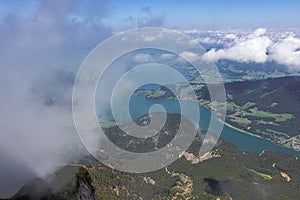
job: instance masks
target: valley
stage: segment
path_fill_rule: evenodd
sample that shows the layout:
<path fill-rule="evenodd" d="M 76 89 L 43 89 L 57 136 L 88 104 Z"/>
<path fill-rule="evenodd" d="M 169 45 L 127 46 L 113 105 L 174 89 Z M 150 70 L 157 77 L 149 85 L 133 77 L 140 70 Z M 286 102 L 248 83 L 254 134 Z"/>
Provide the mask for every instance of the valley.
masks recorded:
<path fill-rule="evenodd" d="M 270 79 L 251 81 L 233 82 L 225 83 L 225 87 L 227 95 L 227 114 L 225 122 L 229 125 L 238 129 L 246 133 L 253 134 L 281 145 L 296 150 L 300 150 L 300 139 L 298 135 L 300 134 L 300 106 L 299 102 L 300 98 L 300 78 L 296 76 L 292 76 L 290 77 L 274 78 Z M 218 104 L 210 101 L 209 92 L 205 84 L 198 79 L 190 82 L 197 96 L 199 104 L 206 107 L 218 115 Z M 176 97 L 173 95 L 165 95 L 170 93 L 166 87 L 161 86 L 161 87 L 155 89 L 155 99 L 174 98 Z M 189 94 L 186 93 L 188 85 L 184 84 L 180 84 L 175 86 L 177 93 L 181 100 L 190 100 Z M 152 92 L 147 92 L 146 98 L 152 99 Z M 158 91 L 165 91 L 163 96 L 158 96 Z"/>

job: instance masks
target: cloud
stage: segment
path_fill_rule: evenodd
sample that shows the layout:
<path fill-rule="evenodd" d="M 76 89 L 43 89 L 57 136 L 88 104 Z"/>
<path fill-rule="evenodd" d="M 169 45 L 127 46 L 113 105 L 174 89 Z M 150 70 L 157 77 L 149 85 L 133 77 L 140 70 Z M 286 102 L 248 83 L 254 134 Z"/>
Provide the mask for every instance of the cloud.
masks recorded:
<path fill-rule="evenodd" d="M 160 57 L 162 58 L 160 59 L 167 60 L 175 59 L 176 56 L 173 54 L 169 53 L 164 53 L 163 55 L 162 53 Z"/>
<path fill-rule="evenodd" d="M 270 54 L 269 58 L 270 60 L 274 60 L 279 63 L 282 64 L 294 67 L 296 66 L 300 66 L 300 39 L 298 38 L 294 38 L 293 36 L 289 36 L 289 37 L 282 40 L 278 42 L 271 46 L 270 50 Z"/>
<path fill-rule="evenodd" d="M 224 37 L 227 39 L 234 40 L 238 37 L 234 34 L 232 33 L 228 34 Z"/>
<path fill-rule="evenodd" d="M 153 14 L 152 12 L 152 8 L 149 6 L 144 6 L 140 8 L 140 12 L 138 14 L 130 13 L 131 15 L 121 18 L 121 20 L 117 19 L 115 22 L 114 27 L 120 31 L 125 29 L 126 30 L 134 28 L 153 27 L 161 27 L 163 26 L 165 22 L 165 18 L 163 14 Z"/>
<path fill-rule="evenodd" d="M 161 27 L 163 25 L 164 21 L 164 16 L 160 15 L 153 15 L 152 12 L 152 8 L 149 6 L 143 6 L 145 7 L 141 7 L 142 15 L 138 17 L 137 24 L 138 28 L 147 27 Z"/>
<path fill-rule="evenodd" d="M 147 27 L 161 27 L 164 23 L 164 17 L 162 16 L 146 16 L 148 17 L 143 17 L 139 19 L 138 20 L 137 22 L 138 28 Z"/>
<path fill-rule="evenodd" d="M 241 38 L 240 41 L 238 41 L 231 47 L 223 49 L 215 50 L 217 49 L 212 49 L 203 55 L 203 60 L 216 61 L 221 59 L 225 59 L 234 60 L 240 62 L 254 62 L 261 63 L 266 62 L 268 57 L 267 54 L 268 48 L 272 45 L 272 41 L 269 37 L 264 35 L 266 31 L 265 29 L 258 29 L 252 34 L 245 38 Z"/>
<path fill-rule="evenodd" d="M 280 64 L 283 64 L 289 67 L 300 67 L 300 39 L 296 38 L 296 34 L 292 31 L 286 31 L 282 32 L 278 31 L 271 31 L 269 34 L 265 28 L 257 28 L 253 33 L 249 33 L 246 35 L 239 36 L 236 34 L 231 33 L 227 34 L 222 34 L 224 48 L 217 49 L 215 48 L 210 49 L 209 51 L 202 56 L 203 59 L 209 61 L 217 61 L 222 59 L 226 59 L 241 62 L 249 62 L 264 63 L 268 61 L 275 61 Z M 216 44 L 221 43 L 219 38 L 216 42 L 211 44 Z M 205 43 L 204 38 L 196 40 Z M 213 41 L 213 37 L 206 37 L 210 39 L 207 41 Z"/>
<path fill-rule="evenodd" d="M 256 29 L 253 35 L 253 37 L 259 37 L 265 35 L 267 30 L 266 28 L 260 28 Z"/>
<path fill-rule="evenodd" d="M 191 62 L 201 59 L 199 58 L 201 57 L 197 54 L 192 52 L 186 51 L 184 51 L 182 52 L 178 55 L 185 59 L 190 61 Z"/>
<path fill-rule="evenodd" d="M 144 39 L 144 41 L 151 42 L 157 39 L 156 37 L 152 35 L 153 36 L 146 36 L 142 39 Z"/>
<path fill-rule="evenodd" d="M 142 53 L 135 55 L 132 59 L 133 61 L 141 63 L 151 62 L 155 61 L 154 60 L 150 54 Z"/>
<path fill-rule="evenodd" d="M 206 32 L 201 30 L 195 29 L 189 29 L 187 30 L 183 30 L 182 32 L 186 34 L 200 34 L 204 32 Z"/>
<path fill-rule="evenodd" d="M 111 29 L 97 20 L 85 18 L 88 22 L 79 22 L 69 17 L 75 12 L 87 12 L 87 10 L 77 10 L 81 8 L 79 1 L 55 1 L 38 1 L 36 13 L 29 18 L 23 19 L 18 13 L 8 14 L 0 24 L 0 70 L 0 89 L 1 93 L 0 104 L 1 116 L 0 125 L 1 129 L 0 136 L 0 143 L 1 151 L 6 152 L 5 156 L 0 155 L 0 163 L 5 163 L 8 155 L 12 163 L 19 162 L 19 168 L 0 165 L 0 171 L 6 170 L 8 174 L 19 174 L 15 170 L 22 171 L 22 165 L 25 172 L 30 171 L 30 176 L 42 176 L 55 170 L 64 163 L 75 161 L 86 153 L 82 147 L 74 126 L 71 109 L 71 96 L 73 81 L 77 70 L 84 58 L 95 45 L 112 34 Z M 25 179 L 14 177 L 15 179 L 10 191 L 18 189 Z M 5 188 L 0 185 L 0 198 L 8 195 Z"/>
<path fill-rule="evenodd" d="M 206 37 L 202 38 L 198 38 L 191 40 L 191 42 L 189 43 L 194 44 L 202 43 L 207 44 L 214 44 L 218 42 L 217 39 L 210 37 Z"/>

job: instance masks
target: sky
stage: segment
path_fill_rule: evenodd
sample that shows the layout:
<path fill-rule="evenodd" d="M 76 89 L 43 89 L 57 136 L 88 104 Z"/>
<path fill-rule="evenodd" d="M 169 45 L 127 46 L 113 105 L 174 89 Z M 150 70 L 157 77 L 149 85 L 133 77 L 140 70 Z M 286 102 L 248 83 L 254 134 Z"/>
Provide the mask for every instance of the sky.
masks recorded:
<path fill-rule="evenodd" d="M 196 28 L 206 28 L 213 27 L 211 28 L 228 27 L 248 27 L 265 26 L 276 27 L 297 26 L 299 25 L 298 20 L 300 16 L 298 9 L 300 5 L 299 1 L 288 0 L 286 1 L 278 1 L 266 0 L 262 1 L 256 0 L 251 1 L 247 0 L 243 1 L 239 0 L 230 0 L 226 1 L 218 0 L 203 0 L 195 1 L 191 0 L 183 1 L 177 1 L 167 0 L 165 1 L 140 1 L 139 3 L 135 3 L 135 1 L 122 1 L 121 5 L 116 2 L 115 0 L 113 8 L 115 8 L 116 16 L 115 20 L 117 20 L 118 16 L 127 17 L 129 12 L 133 16 L 138 18 L 140 16 L 141 8 L 146 8 L 151 12 L 153 16 L 161 16 L 164 20 L 166 26 L 176 28 L 187 28 L 191 27 Z"/>
<path fill-rule="evenodd" d="M 82 61 L 95 46 L 117 32 L 139 27 L 154 26 L 176 29 L 192 35 L 196 32 L 195 41 L 220 45 L 221 49 L 211 49 L 204 55 L 206 59 L 216 61 L 220 59 L 230 59 L 241 62 L 256 62 L 260 63 L 272 60 L 291 66 L 300 66 L 300 41 L 299 37 L 300 1 L 284 0 L 264 0 L 242 1 L 232 0 L 224 1 L 220 0 L 194 1 L 189 0 L 175 1 L 167 0 L 163 1 L 95 0 L 0 0 L 0 90 L 1 94 L 0 103 L 0 180 L 7 179 L 11 182 L 0 181 L 0 197 L 6 197 L 12 194 L 23 184 L 31 178 L 53 172 L 63 163 L 74 161 L 86 153 L 80 144 L 73 122 L 71 107 L 71 96 L 74 77 Z M 215 32 L 206 32 L 213 29 Z M 256 51 L 251 51 L 255 47 Z"/>
<path fill-rule="evenodd" d="M 71 3 L 74 6 L 68 7 L 70 17 L 79 21 L 90 20 L 91 15 L 101 21 L 111 25 L 116 29 L 123 28 L 133 28 L 148 19 L 148 23 L 150 23 L 149 16 L 154 26 L 163 25 L 170 28 L 208 28 L 255 27 L 259 26 L 274 27 L 295 27 L 299 26 L 300 13 L 299 12 L 300 2 L 292 0 L 279 1 L 269 0 L 229 0 L 225 1 L 221 0 L 174 0 L 157 1 L 144 0 L 132 1 L 128 0 L 120 1 L 116 0 L 106 1 L 101 0 L 75 1 Z M 20 1 L 16 0 L 0 0 L 0 20 L 12 13 L 18 15 L 22 18 L 29 18 L 38 12 L 39 0 Z"/>

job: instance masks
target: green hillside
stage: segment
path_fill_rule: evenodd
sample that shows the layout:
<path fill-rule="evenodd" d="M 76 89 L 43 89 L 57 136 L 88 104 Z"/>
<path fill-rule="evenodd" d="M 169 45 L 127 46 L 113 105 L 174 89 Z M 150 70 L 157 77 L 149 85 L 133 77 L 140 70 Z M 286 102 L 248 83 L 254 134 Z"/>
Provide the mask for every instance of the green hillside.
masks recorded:
<path fill-rule="evenodd" d="M 86 159 L 78 164 L 69 165 L 63 168 L 53 175 L 49 176 L 44 179 L 36 179 L 27 184 L 15 195 L 15 199 L 77 199 L 125 199 L 228 199 L 297 199 L 300 195 L 300 162 L 298 157 L 276 152 L 265 152 L 259 155 L 252 153 L 239 151 L 233 145 L 220 141 L 209 155 L 215 155 L 196 162 L 185 155 L 190 155 L 195 161 L 199 158 L 197 154 L 201 145 L 201 139 L 197 136 L 195 140 L 184 156 L 169 166 L 160 170 L 148 173 L 134 174 L 121 172 L 108 167 L 92 159 Z M 167 123 L 165 128 L 174 136 L 176 124 Z M 172 122 L 176 122 L 180 116 L 176 114 L 172 114 L 169 118 Z M 148 141 L 147 151 L 155 149 L 154 142 Z M 106 133 L 110 133 L 117 129 L 113 126 L 110 128 L 106 128 Z M 135 141 L 136 147 L 141 144 L 145 144 L 145 141 Z M 130 142 L 133 138 L 125 138 L 124 143 Z M 164 132 L 160 132 L 158 137 L 164 137 Z M 145 119 L 145 116 L 137 120 Z M 126 137 L 119 134 L 119 137 Z M 42 190 L 38 186 L 42 186 Z"/>
<path fill-rule="evenodd" d="M 255 81 L 234 82 L 225 84 L 227 96 L 227 113 L 226 122 L 238 128 L 260 136 L 274 142 L 296 150 L 300 150 L 300 137 L 299 139 L 300 129 L 300 77 L 284 77 L 282 78 L 278 78 Z M 210 107 L 208 92 L 204 86 L 199 93 L 199 97 L 203 100 L 204 99 L 206 104 Z"/>
<path fill-rule="evenodd" d="M 292 76 L 290 77 L 274 78 L 262 80 L 234 82 L 225 83 L 225 86 L 227 98 L 227 111 L 226 122 L 235 127 L 242 130 L 262 137 L 276 143 L 296 150 L 300 150 L 300 76 Z M 209 92 L 206 85 L 199 78 L 190 82 L 196 94 L 200 104 L 205 106 L 211 109 L 214 105 L 214 111 L 218 113 L 218 107 L 210 101 Z M 188 85 L 186 84 L 179 84 L 174 87 L 181 100 L 188 100 L 190 95 L 186 92 Z M 166 87 L 162 86 L 155 89 L 156 92 L 160 90 L 166 91 L 163 96 L 155 96 L 156 99 L 170 98 L 174 98 L 174 95 L 165 95 L 170 93 Z M 146 98 L 152 98 L 151 95 L 155 93 L 147 91 Z M 139 90 L 138 93 L 145 93 L 145 91 Z"/>

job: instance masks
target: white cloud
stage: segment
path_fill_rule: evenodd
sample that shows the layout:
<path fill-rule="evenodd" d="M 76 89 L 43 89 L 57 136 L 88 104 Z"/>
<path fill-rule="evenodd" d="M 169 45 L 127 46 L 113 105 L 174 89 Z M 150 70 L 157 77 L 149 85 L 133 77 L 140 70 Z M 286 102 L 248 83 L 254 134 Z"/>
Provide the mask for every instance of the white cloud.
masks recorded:
<path fill-rule="evenodd" d="M 213 32 L 213 34 L 207 37 L 200 37 L 193 40 L 195 42 L 199 42 L 211 44 L 222 44 L 224 48 L 218 49 L 211 49 L 201 57 L 208 61 L 217 61 L 221 59 L 225 59 L 232 60 L 240 62 L 250 62 L 263 63 L 267 61 L 272 61 L 292 67 L 300 67 L 300 38 L 297 38 L 297 34 L 295 34 L 295 31 L 286 31 L 274 30 L 274 29 L 269 32 L 264 28 L 259 28 L 251 33 L 247 32 L 237 31 L 229 33 L 217 32 Z M 190 56 L 197 57 L 195 55 L 186 55 Z"/>
<path fill-rule="evenodd" d="M 133 57 L 133 61 L 143 63 L 148 62 L 152 62 L 154 61 L 151 55 L 149 54 L 142 53 L 138 54 Z"/>
<path fill-rule="evenodd" d="M 270 60 L 275 60 L 276 62 L 290 66 L 300 66 L 300 40 L 299 38 L 295 38 L 291 36 L 278 42 L 273 45 L 272 46 L 270 49 L 270 57 L 269 55 Z"/>
<path fill-rule="evenodd" d="M 202 38 L 196 38 L 191 40 L 188 42 L 192 45 L 195 45 L 199 43 L 200 41 L 201 43 Z"/>
<path fill-rule="evenodd" d="M 233 60 L 241 62 L 255 62 L 259 63 L 266 62 L 267 58 L 268 58 L 267 53 L 267 51 L 269 47 L 272 43 L 271 39 L 267 36 L 264 36 L 267 30 L 259 28 L 261 29 L 258 29 L 252 34 L 245 38 L 242 38 L 241 41 L 236 42 L 232 47 L 227 48 L 218 50 L 214 49 L 212 49 L 203 55 L 203 60 L 216 61 L 222 59 L 226 59 Z"/>
<path fill-rule="evenodd" d="M 182 52 L 178 55 L 185 59 L 191 62 L 195 61 L 200 59 L 200 56 L 198 54 L 188 51 L 184 51 Z"/>
<path fill-rule="evenodd" d="M 224 37 L 227 39 L 234 40 L 238 37 L 234 34 L 232 33 L 228 34 Z"/>
<path fill-rule="evenodd" d="M 188 34 L 198 34 L 202 32 L 203 32 L 203 31 L 196 29 L 190 29 L 188 30 L 184 30 L 183 33 Z"/>
<path fill-rule="evenodd" d="M 207 44 L 212 44 L 217 43 L 217 40 L 213 38 L 209 37 L 204 37 L 206 38 L 199 38 L 199 42 Z"/>
<path fill-rule="evenodd" d="M 166 54 L 162 54 L 161 57 L 162 59 L 166 60 L 170 60 L 175 58 L 176 56 L 174 54 L 168 53 L 164 53 Z"/>
<path fill-rule="evenodd" d="M 254 35 L 255 37 L 259 37 L 265 35 L 267 30 L 265 29 L 267 28 L 259 28 L 255 30 Z"/>
<path fill-rule="evenodd" d="M 278 63 L 293 67 L 300 67 L 300 39 L 294 30 L 281 31 L 279 30 L 273 29 L 267 32 L 267 28 L 259 28 L 252 32 L 238 30 L 234 30 L 228 33 L 220 31 L 209 31 L 203 32 L 192 30 L 184 31 L 188 34 L 190 33 L 205 34 L 205 36 L 198 35 L 195 39 L 191 40 L 191 43 L 222 44 L 224 48 L 213 48 L 203 55 L 202 56 L 203 59 L 209 61 L 217 61 L 221 59 L 226 59 L 241 62 L 253 62 L 262 63 L 273 60 Z M 182 55 L 194 60 L 199 58 L 191 52 L 183 52 Z"/>
<path fill-rule="evenodd" d="M 20 164 L 19 168 L 11 167 L 7 171 L 2 168 L 7 159 L 0 155 L 0 171 L 6 173 L 0 173 L 0 180 L 8 179 L 4 175 L 10 174 L 11 183 L 9 191 L 2 186 L 10 183 L 0 183 L 0 198 L 4 195 L 9 195 L 23 185 L 25 180 L 14 175 L 23 172 L 23 166 L 30 169 L 36 175 L 42 176 L 49 173 L 69 161 L 75 162 L 82 154 L 83 150 L 80 146 L 80 141 L 75 130 L 71 108 L 71 95 L 74 76 L 83 59 L 94 46 L 111 34 L 111 29 L 100 23 L 98 19 L 93 21 L 94 14 L 88 24 L 79 23 L 68 18 L 75 9 L 82 8 L 79 1 L 64 1 L 55 0 L 51 1 L 37 1 L 36 14 L 27 19 L 23 19 L 18 13 L 11 13 L 0 22 L 0 64 L 2 72 L 0 76 L 0 89 L 1 93 L 0 104 L 1 116 L 0 125 L 1 129 L 0 136 L 0 151 L 5 153 L 12 160 L 16 160 Z M 106 5 L 104 4 L 82 11 L 82 15 L 88 15 Z"/>
<path fill-rule="evenodd" d="M 157 38 L 154 36 L 144 36 L 143 40 L 144 38 L 144 41 L 151 42 L 155 40 Z"/>

